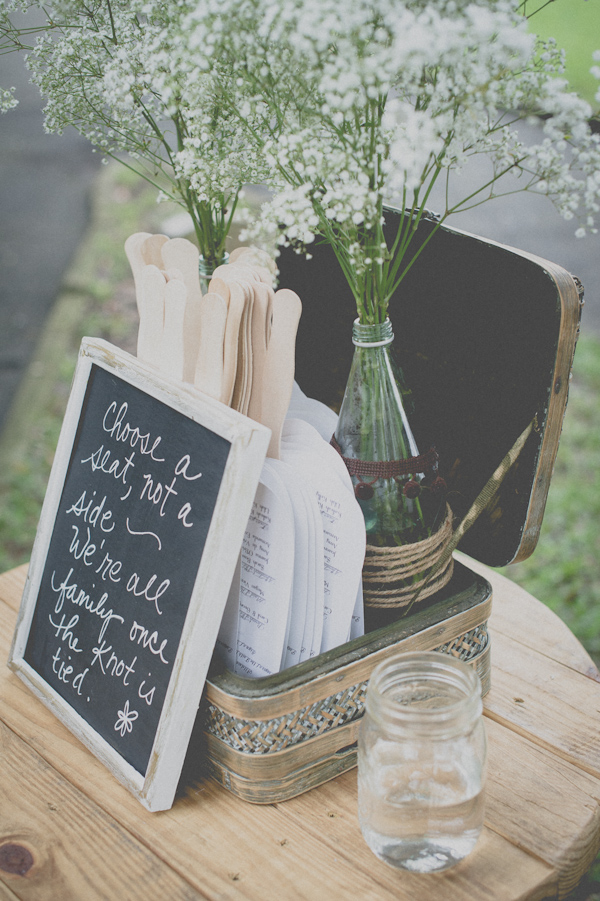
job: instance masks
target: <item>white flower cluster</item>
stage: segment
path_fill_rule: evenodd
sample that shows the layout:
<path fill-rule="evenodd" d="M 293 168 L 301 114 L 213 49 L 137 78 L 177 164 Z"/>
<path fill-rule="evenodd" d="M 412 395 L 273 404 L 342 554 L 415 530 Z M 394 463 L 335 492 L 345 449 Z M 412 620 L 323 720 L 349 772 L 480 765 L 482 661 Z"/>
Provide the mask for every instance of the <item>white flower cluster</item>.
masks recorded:
<path fill-rule="evenodd" d="M 202 253 L 219 260 L 240 189 L 247 182 L 264 180 L 265 172 L 261 154 L 253 153 L 237 116 L 227 115 L 218 98 L 223 88 L 213 74 L 204 73 L 202 78 L 187 79 L 185 70 L 176 66 L 180 48 L 180 4 L 153 0 L 57 0 L 46 6 L 38 0 L 10 0 L 0 12 L 1 46 L 7 49 L 22 47 L 30 29 L 21 31 L 12 25 L 10 14 L 16 7 L 43 9 L 47 20 L 26 62 L 46 101 L 44 122 L 48 131 L 59 132 L 71 124 L 106 156 L 117 156 L 158 187 L 168 197 L 183 204 L 193 218 Z M 15 105 L 11 92 L 3 91 L 0 100 L 3 110 Z"/>
<path fill-rule="evenodd" d="M 18 102 L 15 97 L 13 88 L 7 89 L 0 88 L 0 111 L 5 112 L 17 106 Z"/>
<path fill-rule="evenodd" d="M 578 234 L 594 230 L 600 199 L 600 137 L 589 130 L 590 107 L 570 91 L 561 76 L 565 62 L 554 41 L 536 42 L 521 12 L 521 0 L 368 0 L 237 0 L 54 0 L 49 8 L 39 0 L 6 0 L 0 12 L 0 50 L 22 45 L 10 12 L 31 6 L 43 9 L 49 22 L 28 60 L 35 79 L 47 99 L 46 124 L 53 131 L 73 124 L 107 155 L 126 153 L 148 180 L 167 180 L 169 196 L 180 199 L 195 219 L 199 241 L 208 241 L 207 256 L 223 241 L 242 184 L 265 181 L 276 191 L 272 204 L 265 209 L 261 227 L 284 227 L 279 240 L 304 247 L 320 236 L 332 244 L 348 278 L 361 313 L 373 320 L 384 314 L 388 300 L 413 259 L 409 245 L 434 183 L 460 171 L 474 154 L 487 154 L 494 173 L 473 192 L 440 212 L 442 218 L 486 200 L 501 191 L 500 180 L 508 171 L 520 175 L 519 188 L 546 193 L 565 217 L 578 219 Z M 401 197 L 409 215 L 389 248 L 383 238 L 384 198 Z M 536 146 L 524 146 L 516 128 L 520 119 L 531 114 L 545 118 L 545 136 Z M 0 93 L 1 107 L 14 105 L 11 91 Z M 592 70 L 600 78 L 600 64 Z"/>
<path fill-rule="evenodd" d="M 590 107 L 570 92 L 560 75 L 565 59 L 553 41 L 541 45 L 528 30 L 517 0 L 347 0 L 342 6 L 335 0 L 191 0 L 184 21 L 187 66 L 209 71 L 216 60 L 230 68 L 238 113 L 252 120 L 247 139 L 264 148 L 277 193 L 264 214 L 264 224 L 284 228 L 279 241 L 309 246 L 319 234 L 332 243 L 353 289 L 361 315 L 379 317 L 412 258 L 408 250 L 412 229 L 399 236 L 393 249 L 382 247 L 383 198 L 401 196 L 413 222 L 421 217 L 433 182 L 460 170 L 473 155 L 485 153 L 491 160 L 494 174 L 473 193 L 441 212 L 441 218 L 495 196 L 499 179 L 509 171 L 521 176 L 519 188 L 547 193 L 564 217 L 578 216 L 579 231 L 594 230 L 599 197 L 600 139 L 589 131 Z M 524 146 L 515 127 L 521 117 L 532 114 L 546 117 L 546 137 L 536 146 Z M 378 295 L 374 304 L 367 294 L 374 289 Z M 404 255 L 406 265 L 397 266 L 398 256 Z"/>

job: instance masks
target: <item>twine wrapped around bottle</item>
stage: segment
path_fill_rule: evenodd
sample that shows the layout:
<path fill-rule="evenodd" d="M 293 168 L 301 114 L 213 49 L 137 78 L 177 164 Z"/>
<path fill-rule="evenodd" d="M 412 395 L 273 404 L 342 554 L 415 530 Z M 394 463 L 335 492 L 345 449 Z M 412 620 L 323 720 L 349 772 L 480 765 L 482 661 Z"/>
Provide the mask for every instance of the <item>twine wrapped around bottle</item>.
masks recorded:
<path fill-rule="evenodd" d="M 363 595 L 365 604 L 370 607 L 379 608 L 398 609 L 410 604 L 412 599 L 418 591 L 420 602 L 440 590 L 450 581 L 453 571 L 453 557 L 448 554 L 443 565 L 436 570 L 452 537 L 452 511 L 447 504 L 447 515 L 441 527 L 426 539 L 397 547 L 379 547 L 368 544 L 363 569 Z M 433 568 L 435 575 L 429 578 Z"/>

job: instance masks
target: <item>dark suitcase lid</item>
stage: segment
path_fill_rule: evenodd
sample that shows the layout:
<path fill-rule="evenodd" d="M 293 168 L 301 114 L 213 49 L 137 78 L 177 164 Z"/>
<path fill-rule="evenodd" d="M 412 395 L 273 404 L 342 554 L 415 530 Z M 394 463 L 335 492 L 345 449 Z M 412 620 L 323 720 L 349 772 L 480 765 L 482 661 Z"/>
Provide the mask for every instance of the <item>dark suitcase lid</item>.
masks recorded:
<path fill-rule="evenodd" d="M 440 455 L 440 471 L 449 485 L 449 500 L 456 516 L 461 519 L 514 442 L 535 416 L 537 425 L 494 498 L 462 540 L 458 549 L 493 567 L 523 559 L 532 554 L 538 539 L 567 400 L 570 371 L 579 328 L 582 290 L 575 278 L 559 266 L 530 254 L 443 225 L 433 234 L 390 303 L 389 313 L 395 333 L 394 351 L 412 394 L 411 424 L 420 450 L 435 445 Z M 337 409 L 341 401 L 353 352 L 351 329 L 356 314 L 353 299 L 330 247 L 320 244 L 311 247 L 312 260 L 286 249 L 279 258 L 280 286 L 295 289 L 303 303 L 296 353 L 296 380 L 305 393 Z M 415 239 L 424 243 L 434 228 L 434 221 L 422 220 Z M 386 210 L 386 222 L 391 227 L 401 214 L 396 210 Z"/>

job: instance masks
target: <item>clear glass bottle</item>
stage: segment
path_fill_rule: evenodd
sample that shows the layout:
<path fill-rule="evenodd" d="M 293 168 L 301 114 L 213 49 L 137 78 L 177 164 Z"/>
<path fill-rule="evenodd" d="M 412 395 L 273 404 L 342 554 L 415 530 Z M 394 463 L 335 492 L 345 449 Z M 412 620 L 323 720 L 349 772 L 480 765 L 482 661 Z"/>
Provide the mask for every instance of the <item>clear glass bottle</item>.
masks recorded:
<path fill-rule="evenodd" d="M 360 827 L 366 842 L 378 858 L 392 866 L 420 873 L 428 873 L 446 869 L 466 857 L 475 846 L 483 826 L 486 740 L 482 714 L 481 685 L 476 671 L 464 662 L 439 652 L 412 652 L 396 655 L 376 667 L 368 684 L 366 710 L 360 729 L 358 747 L 358 798 Z"/>
<path fill-rule="evenodd" d="M 394 363 L 390 352 L 394 336 L 390 319 L 374 324 L 362 324 L 358 319 L 354 322 L 352 338 L 355 348 L 353 359 L 335 433 L 335 440 L 353 480 L 356 495 L 364 514 L 368 544 L 379 546 L 399 546 L 424 539 L 434 531 L 445 514 L 445 499 L 435 490 L 423 490 L 428 483 L 437 487 L 437 455 L 433 449 L 424 455 L 420 455 L 408 421 L 403 402 L 404 388 L 401 375 Z"/>

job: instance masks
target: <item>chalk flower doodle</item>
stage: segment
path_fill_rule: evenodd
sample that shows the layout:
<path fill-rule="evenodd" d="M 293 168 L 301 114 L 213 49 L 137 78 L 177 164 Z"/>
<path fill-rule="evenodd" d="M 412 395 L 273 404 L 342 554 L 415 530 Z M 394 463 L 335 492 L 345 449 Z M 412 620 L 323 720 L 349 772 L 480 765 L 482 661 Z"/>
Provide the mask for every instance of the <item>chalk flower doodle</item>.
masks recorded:
<path fill-rule="evenodd" d="M 118 711 L 117 720 L 114 727 L 115 731 L 121 732 L 120 733 L 123 738 L 127 732 L 131 732 L 133 727 L 133 723 L 138 717 L 138 712 L 134 710 L 129 710 L 129 701 L 126 699 L 123 710 Z"/>

